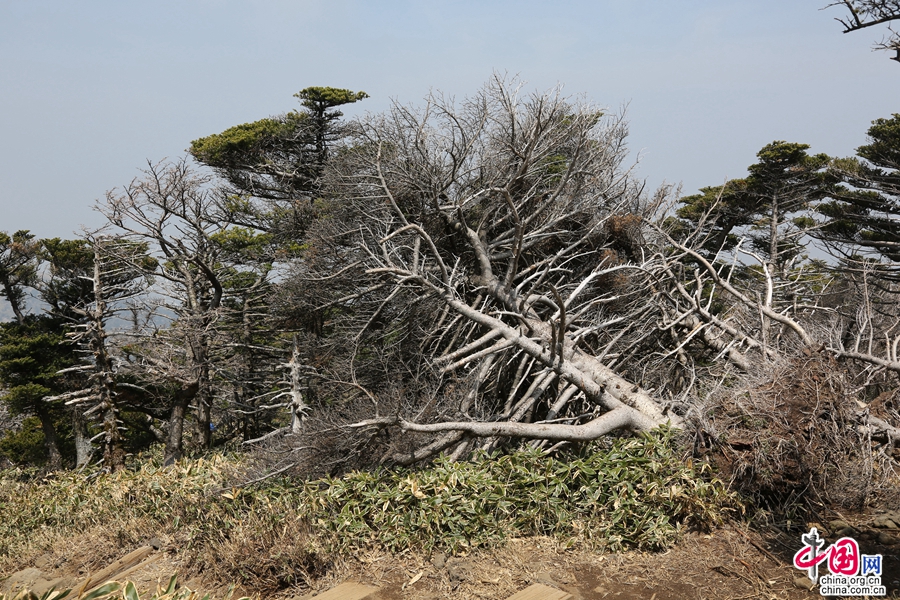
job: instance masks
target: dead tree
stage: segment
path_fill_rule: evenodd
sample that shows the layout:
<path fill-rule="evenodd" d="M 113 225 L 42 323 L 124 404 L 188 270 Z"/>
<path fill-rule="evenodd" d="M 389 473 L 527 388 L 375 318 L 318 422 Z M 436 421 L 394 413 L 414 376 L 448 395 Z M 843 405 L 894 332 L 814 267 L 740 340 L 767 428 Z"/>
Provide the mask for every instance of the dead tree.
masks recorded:
<path fill-rule="evenodd" d="M 556 92 L 523 96 L 516 85 L 496 77 L 481 93 L 459 105 L 433 94 L 421 110 L 396 105 L 386 114 L 359 124 L 355 136 L 336 162 L 331 177 L 332 213 L 319 224 L 314 256 L 308 262 L 310 285 L 327 280 L 333 288 L 343 279 L 345 295 L 328 303 L 352 313 L 357 345 L 378 332 L 389 315 L 401 315 L 427 304 L 435 311 L 417 324 L 419 350 L 446 380 L 464 381 L 469 390 L 439 422 L 421 423 L 406 415 L 377 416 L 356 425 L 384 427 L 395 425 L 408 432 L 450 432 L 450 446 L 470 443 L 456 434 L 485 438 L 488 447 L 504 436 L 560 441 L 590 440 L 618 429 L 645 430 L 681 420 L 667 409 L 664 399 L 623 375 L 624 358 L 641 347 L 655 330 L 654 285 L 661 264 L 652 245 L 644 239 L 644 220 L 653 208 L 625 164 L 627 127 L 622 115 L 609 114 L 588 104 L 571 102 Z M 428 439 L 427 447 L 435 451 L 449 447 Z"/>
<path fill-rule="evenodd" d="M 89 445 L 100 439 L 104 466 L 114 471 L 123 469 L 125 456 L 122 438 L 115 363 L 108 341 L 107 322 L 124 308 L 124 303 L 140 294 L 145 289 L 143 273 L 135 266 L 146 260 L 146 246 L 123 238 L 110 238 L 94 233 L 86 236 L 93 251 L 92 296 L 90 303 L 70 306 L 69 310 L 81 319 L 69 337 L 83 348 L 87 363 L 81 366 L 71 367 L 60 372 L 78 371 L 87 376 L 87 387 L 46 399 L 64 401 L 83 417 L 99 421 L 101 432 L 88 441 Z M 79 448 L 79 464 L 86 460 L 84 449 Z"/>
<path fill-rule="evenodd" d="M 220 248 L 210 237 L 225 227 L 215 210 L 214 191 L 208 187 L 209 179 L 194 172 L 183 162 L 150 164 L 142 176 L 120 190 L 110 192 L 97 208 L 116 229 L 147 245 L 156 260 L 146 272 L 158 281 L 156 291 L 165 298 L 160 315 L 174 319 L 177 326 L 158 333 L 140 356 L 157 381 L 166 381 L 177 388 L 169 422 L 166 461 L 170 462 L 181 457 L 183 423 L 189 404 L 196 403 L 198 444 L 208 448 L 211 440 L 210 422 L 213 398 L 211 355 L 211 331 L 217 318 L 223 295 L 222 271 L 225 267 L 219 260 Z"/>
<path fill-rule="evenodd" d="M 854 273 L 845 273 L 838 283 L 847 288 L 840 303 L 832 307 L 827 300 L 838 277 L 832 275 L 828 282 L 827 271 L 806 284 L 825 291 L 817 294 L 808 293 L 809 302 L 777 303 L 779 285 L 795 284 L 799 288 L 802 273 L 797 273 L 791 281 L 781 281 L 767 268 L 765 260 L 751 252 L 742 252 L 739 245 L 731 261 L 707 260 L 695 249 L 666 236 L 668 243 L 675 252 L 666 262 L 665 269 L 672 292 L 666 295 L 668 305 L 667 326 L 690 329 L 688 336 L 700 339 L 737 367 L 744 371 L 803 355 L 808 357 L 820 352 L 860 365 L 856 370 L 861 384 L 856 392 L 862 392 L 871 383 L 900 373 L 900 314 L 897 309 L 898 290 L 896 282 L 877 278 L 883 263 L 873 263 L 871 273 L 864 270 L 854 283 Z M 862 404 L 861 425 L 870 435 L 885 438 L 894 443 L 900 442 L 900 429 L 883 415 L 871 414 Z M 741 254 L 745 255 L 759 278 L 733 277 Z M 728 307 L 723 310 L 711 310 L 713 300 Z"/>
<path fill-rule="evenodd" d="M 238 408 L 235 412 L 246 415 L 254 415 L 287 408 L 290 416 L 290 424 L 269 432 L 258 438 L 244 440 L 244 445 L 250 445 L 269 440 L 285 434 L 298 435 L 302 432 L 303 426 L 309 407 L 304 398 L 306 392 L 309 388 L 308 381 L 313 370 L 302 360 L 300 345 L 296 334 L 294 334 L 290 360 L 278 366 L 286 372 L 282 381 L 275 389 L 255 397 L 246 399 L 242 404 L 245 408 Z M 280 349 L 272 347 L 264 348 L 274 354 L 280 353 Z M 257 400 L 267 402 L 264 404 L 249 404 Z M 277 402 L 283 398 L 289 400 Z"/>
<path fill-rule="evenodd" d="M 826 8 L 841 6 L 847 9 L 849 16 L 835 19 L 844 27 L 844 34 L 878 25 L 889 24 L 896 20 L 900 20 L 900 3 L 896 0 L 843 0 L 829 4 Z M 896 51 L 896 56 L 891 59 L 900 62 L 900 36 L 889 26 L 890 35 L 874 46 L 878 49 Z"/>

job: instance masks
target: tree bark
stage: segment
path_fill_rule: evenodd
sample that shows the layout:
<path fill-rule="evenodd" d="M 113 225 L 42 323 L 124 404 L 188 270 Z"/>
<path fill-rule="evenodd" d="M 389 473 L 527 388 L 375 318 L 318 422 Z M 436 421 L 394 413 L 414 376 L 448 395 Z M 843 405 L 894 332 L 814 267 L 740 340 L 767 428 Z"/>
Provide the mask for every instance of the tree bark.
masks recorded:
<path fill-rule="evenodd" d="M 293 341 L 292 355 L 290 361 L 285 365 L 289 370 L 291 390 L 290 392 L 291 402 L 290 406 L 291 422 L 291 433 L 298 434 L 301 432 L 307 406 L 304 401 L 301 387 L 302 383 L 302 378 L 299 346 L 297 337 L 295 334 Z"/>
<path fill-rule="evenodd" d="M 44 443 L 48 453 L 49 461 L 49 466 L 53 469 L 62 469 L 62 455 L 59 448 L 59 439 L 49 411 L 39 403 L 36 409 L 37 418 L 40 420 L 42 431 L 44 435 Z"/>
<path fill-rule="evenodd" d="M 89 462 L 93 454 L 93 447 L 90 441 L 90 437 L 88 429 L 88 422 L 79 406 L 73 406 L 71 409 L 72 413 L 74 438 L 76 454 L 76 467 L 79 468 L 86 466 Z"/>
<path fill-rule="evenodd" d="M 165 449 L 164 458 L 164 466 L 169 466 L 182 458 L 183 452 L 183 431 L 184 421 L 189 403 L 196 395 L 199 387 L 196 381 L 181 388 L 177 393 L 175 397 L 169 422 L 168 431 L 168 438 Z"/>
<path fill-rule="evenodd" d="M 579 442 L 592 441 L 618 429 L 644 429 L 642 415 L 634 410 L 623 405 L 581 425 L 571 425 L 555 423 L 526 423 L 505 421 L 495 422 L 479 422 L 475 421 L 457 422 L 442 422 L 430 424 L 419 424 L 392 417 L 363 421 L 349 426 L 354 428 L 377 427 L 396 425 L 405 431 L 424 433 L 453 432 L 464 432 L 476 437 L 490 437 L 503 436 L 532 439 Z M 441 438 L 441 442 L 454 438 Z"/>

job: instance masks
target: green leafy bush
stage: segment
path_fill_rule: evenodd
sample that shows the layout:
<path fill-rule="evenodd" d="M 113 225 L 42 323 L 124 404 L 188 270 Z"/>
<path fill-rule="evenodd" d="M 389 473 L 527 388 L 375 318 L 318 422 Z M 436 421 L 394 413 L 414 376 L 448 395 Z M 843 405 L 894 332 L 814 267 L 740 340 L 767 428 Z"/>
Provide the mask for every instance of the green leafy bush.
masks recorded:
<path fill-rule="evenodd" d="M 465 463 L 440 459 L 427 468 L 353 472 L 339 478 L 304 481 L 283 477 L 240 489 L 230 486 L 243 460 L 237 456 L 216 455 L 163 468 L 159 456 L 144 458 L 136 468 L 112 474 L 62 472 L 36 480 L 15 469 L 0 475 L 0 560 L 48 549 L 48 538 L 64 543 L 67 537 L 96 528 L 106 531 L 132 531 L 132 543 L 161 533 L 168 536 L 185 552 L 186 564 L 205 571 L 226 569 L 220 576 L 245 580 L 253 570 L 266 570 L 270 577 L 290 583 L 300 562 L 310 574 L 324 568 L 328 554 L 377 545 L 391 550 L 444 548 L 452 552 L 501 543 L 504 539 L 538 534 L 556 536 L 564 542 L 614 550 L 624 548 L 659 549 L 670 545 L 685 526 L 710 527 L 741 505 L 722 483 L 709 477 L 706 466 L 683 461 L 671 430 L 659 430 L 649 434 L 592 446 L 580 454 L 555 459 L 535 450 L 492 456 L 480 455 Z"/>
<path fill-rule="evenodd" d="M 634 438 L 617 440 L 608 447 L 595 445 L 579 456 L 554 459 L 534 450 L 496 456 L 480 455 L 468 462 L 454 462 L 441 458 L 428 468 L 420 471 L 399 470 L 352 473 L 341 478 L 309 483 L 303 490 L 302 504 L 315 524 L 333 534 L 332 539 L 338 549 L 378 544 L 395 551 L 417 546 L 429 549 L 440 545 L 454 551 L 497 543 L 509 537 L 533 535 L 555 535 L 571 542 L 616 550 L 627 547 L 658 549 L 671 545 L 683 524 L 705 527 L 721 522 L 723 513 L 740 505 L 721 482 L 704 477 L 709 466 L 696 467 L 683 461 L 669 429 Z"/>
<path fill-rule="evenodd" d="M 25 465 L 41 465 L 47 462 L 47 450 L 44 443 L 44 437 L 39 419 L 35 417 L 27 417 L 22 422 L 21 426 L 16 430 L 6 432 L 0 439 L 0 456 L 10 461 Z"/>

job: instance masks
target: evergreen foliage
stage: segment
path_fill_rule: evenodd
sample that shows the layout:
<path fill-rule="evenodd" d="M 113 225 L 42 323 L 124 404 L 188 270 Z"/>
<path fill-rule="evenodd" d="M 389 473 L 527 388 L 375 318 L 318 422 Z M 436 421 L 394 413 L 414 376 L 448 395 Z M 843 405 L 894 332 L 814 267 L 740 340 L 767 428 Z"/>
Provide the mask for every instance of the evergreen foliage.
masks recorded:
<path fill-rule="evenodd" d="M 11 235 L 5 232 L 0 232 L 0 295 L 4 296 L 9 303 L 18 321 L 23 322 L 25 313 L 25 289 L 36 281 L 39 244 L 32 233 L 26 230 L 20 230 Z"/>
<path fill-rule="evenodd" d="M 64 414 L 59 406 L 46 402 L 44 398 L 69 391 L 70 378 L 58 372 L 77 363 L 78 359 L 73 347 L 66 339 L 66 327 L 59 317 L 28 315 L 22 322 L 0 323 L 0 385 L 4 391 L 0 399 L 13 414 L 30 415 L 36 416 L 40 421 L 46 453 L 52 467 L 61 468 L 64 459 L 57 430 L 57 424 Z M 20 462 L 21 457 L 9 456 L 15 462 Z"/>
<path fill-rule="evenodd" d="M 776 141 L 762 148 L 757 154 L 758 162 L 748 167 L 749 174 L 746 178 L 731 180 L 720 186 L 702 188 L 701 193 L 683 198 L 677 214 L 684 222 L 676 227 L 683 234 L 687 232 L 702 241 L 702 247 L 710 258 L 721 251 L 732 251 L 739 239 L 738 232 L 742 230 L 749 237 L 752 247 L 779 271 L 802 251 L 802 236 L 813 223 L 801 214 L 815 202 L 825 197 L 834 190 L 836 178 L 825 170 L 831 159 L 825 154 L 808 155 L 809 145 Z"/>
<path fill-rule="evenodd" d="M 900 114 L 895 114 L 889 119 L 876 119 L 868 131 L 868 143 L 857 149 L 857 157 L 835 161 L 832 172 L 848 186 L 818 209 L 827 218 L 821 236 L 848 257 L 860 252 L 881 262 L 880 269 L 889 272 L 892 279 L 900 278 L 896 263 L 900 262 Z"/>
<path fill-rule="evenodd" d="M 232 127 L 222 132 L 194 140 L 189 151 L 197 161 L 213 168 L 233 186 L 235 193 L 271 200 L 289 201 L 314 196 L 328 155 L 328 147 L 342 135 L 335 122 L 344 114 L 334 108 L 368 98 L 366 93 L 328 87 L 309 87 L 295 94 L 305 109 Z"/>

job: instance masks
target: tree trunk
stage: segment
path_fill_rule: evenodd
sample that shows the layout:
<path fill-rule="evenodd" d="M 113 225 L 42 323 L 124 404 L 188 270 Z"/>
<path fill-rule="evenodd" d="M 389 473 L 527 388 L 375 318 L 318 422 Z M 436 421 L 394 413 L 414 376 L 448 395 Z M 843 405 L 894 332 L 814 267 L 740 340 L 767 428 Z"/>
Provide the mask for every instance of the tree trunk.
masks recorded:
<path fill-rule="evenodd" d="M 49 457 L 49 466 L 53 469 L 62 469 L 62 456 L 59 447 L 59 439 L 50 415 L 46 408 L 38 404 L 36 411 L 38 417 L 41 423 L 42 430 L 44 434 L 44 441 Z"/>
<path fill-rule="evenodd" d="M 175 398 L 169 422 L 168 433 L 168 438 L 165 449 L 164 458 L 164 466 L 169 466 L 173 464 L 182 457 L 183 451 L 183 430 L 184 420 L 189 403 L 197 394 L 199 388 L 198 381 L 193 383 L 179 390 Z"/>
<path fill-rule="evenodd" d="M 119 424 L 118 411 L 116 405 L 110 401 L 105 403 L 106 407 L 104 411 L 103 428 L 105 432 L 104 455 L 103 454 L 104 465 L 112 471 L 118 471 L 124 468 L 125 464 L 125 454 L 122 444 L 121 435 L 119 431 Z"/>
<path fill-rule="evenodd" d="M 91 320 L 88 331 L 90 336 L 89 343 L 93 354 L 96 371 L 92 378 L 99 394 L 103 420 L 102 426 L 104 431 L 103 458 L 105 467 L 113 471 L 118 471 L 124 468 L 124 454 L 119 426 L 119 413 L 116 401 L 116 386 L 113 374 L 113 364 L 105 343 L 104 319 L 108 314 L 101 269 L 103 258 L 101 254 L 101 244 L 95 241 L 94 246 L 94 276 L 93 281 L 94 307 L 90 314 Z"/>
<path fill-rule="evenodd" d="M 203 448 L 210 448 L 212 444 L 212 423 L 211 419 L 212 395 L 209 383 L 204 376 L 204 382 L 200 390 L 196 395 L 197 403 L 197 415 L 198 421 L 197 428 L 198 438 L 197 436 L 198 445 Z"/>
<path fill-rule="evenodd" d="M 304 401 L 301 388 L 302 378 L 299 348 L 297 336 L 295 335 L 293 339 L 292 359 L 285 365 L 289 368 L 291 385 L 291 396 L 292 400 L 290 405 L 291 423 L 291 433 L 298 434 L 301 432 L 307 406 Z"/>
<path fill-rule="evenodd" d="M 774 275 L 779 266 L 778 247 L 778 233 L 779 217 L 778 196 L 772 197 L 771 215 L 769 227 L 769 233 L 770 237 L 769 244 L 769 267 L 770 273 Z"/>
<path fill-rule="evenodd" d="M 198 446 L 205 448 L 211 447 L 211 419 L 212 397 L 212 385 L 210 381 L 209 360 L 209 339 L 202 333 L 192 335 L 189 342 L 191 350 L 192 369 L 196 376 L 196 389 L 192 397 L 196 400 L 196 409 L 197 427 L 195 431 L 195 440 Z M 208 326 L 208 322 L 204 321 L 203 326 Z"/>
<path fill-rule="evenodd" d="M 88 422 L 82 411 L 78 406 L 72 407 L 73 427 L 76 455 L 76 467 L 79 468 L 86 466 L 90 461 L 94 450 L 90 441 L 90 437 L 88 429 Z"/>

